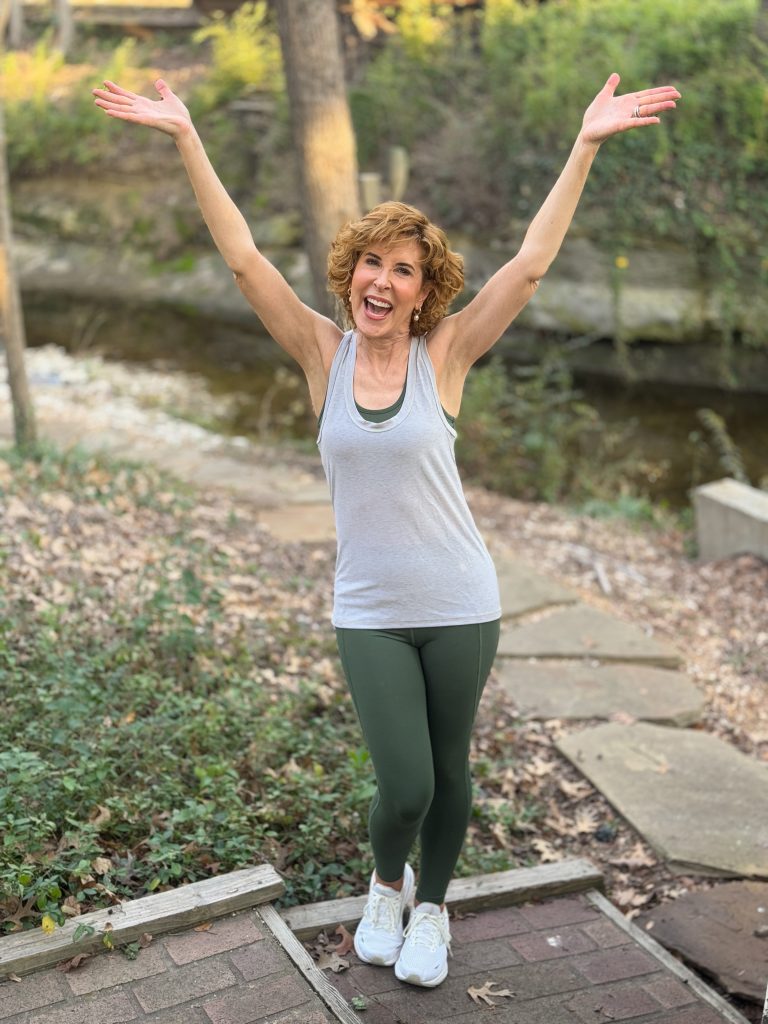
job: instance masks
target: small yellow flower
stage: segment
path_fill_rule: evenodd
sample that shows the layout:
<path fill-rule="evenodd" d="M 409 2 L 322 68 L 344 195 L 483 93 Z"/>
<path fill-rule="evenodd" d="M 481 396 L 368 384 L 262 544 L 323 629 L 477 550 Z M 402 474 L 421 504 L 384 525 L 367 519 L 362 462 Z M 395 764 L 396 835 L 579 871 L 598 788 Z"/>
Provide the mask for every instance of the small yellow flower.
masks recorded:
<path fill-rule="evenodd" d="M 47 934 L 52 934 L 56 928 L 56 924 L 53 918 L 46 913 L 42 918 L 41 926 L 43 931 Z"/>
<path fill-rule="evenodd" d="M 627 257 L 622 255 L 615 258 L 615 265 L 617 268 L 622 270 L 627 268 L 629 265 L 629 261 Z"/>

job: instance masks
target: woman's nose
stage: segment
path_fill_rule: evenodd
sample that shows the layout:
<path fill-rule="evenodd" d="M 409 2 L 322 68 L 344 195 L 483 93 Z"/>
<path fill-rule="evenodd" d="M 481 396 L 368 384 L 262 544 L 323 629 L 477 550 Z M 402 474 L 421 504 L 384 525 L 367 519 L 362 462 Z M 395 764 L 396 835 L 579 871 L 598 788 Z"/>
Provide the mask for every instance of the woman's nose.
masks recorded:
<path fill-rule="evenodd" d="M 389 286 L 389 273 L 387 269 L 383 267 L 380 267 L 375 281 L 376 286 L 380 288 L 384 288 Z"/>

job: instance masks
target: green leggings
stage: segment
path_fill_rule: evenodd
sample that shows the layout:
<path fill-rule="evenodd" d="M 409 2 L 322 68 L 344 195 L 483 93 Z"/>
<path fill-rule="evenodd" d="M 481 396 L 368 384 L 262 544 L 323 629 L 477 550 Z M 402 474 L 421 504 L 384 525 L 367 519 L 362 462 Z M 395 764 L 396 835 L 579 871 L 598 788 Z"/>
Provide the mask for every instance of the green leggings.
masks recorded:
<path fill-rule="evenodd" d="M 499 620 L 477 624 L 394 630 L 336 628 L 336 635 L 343 668 L 376 774 L 377 786 L 369 811 L 369 827 L 377 874 L 388 883 L 401 879 L 408 854 L 417 834 L 421 841 L 421 861 L 416 899 L 441 904 L 460 853 L 471 815 L 472 787 L 469 765 L 470 735 L 483 690 L 495 656 L 499 634 Z"/>

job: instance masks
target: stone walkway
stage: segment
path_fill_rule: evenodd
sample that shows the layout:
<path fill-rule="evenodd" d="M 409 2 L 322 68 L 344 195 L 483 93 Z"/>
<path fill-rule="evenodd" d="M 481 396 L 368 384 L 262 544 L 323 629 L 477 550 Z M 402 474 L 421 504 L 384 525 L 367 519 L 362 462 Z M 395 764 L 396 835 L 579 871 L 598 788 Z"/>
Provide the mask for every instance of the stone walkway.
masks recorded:
<path fill-rule="evenodd" d="M 702 697 L 684 674 L 684 655 L 642 629 L 590 607 L 558 582 L 544 578 L 519 560 L 497 557 L 505 618 L 496 670 L 511 700 L 524 716 L 570 720 L 574 727 L 557 745 L 671 866 L 690 872 L 767 878 L 768 868 L 768 769 L 721 739 L 692 729 L 701 715 Z M 40 433 L 64 445 L 78 443 L 86 448 L 154 462 L 196 485 L 231 489 L 255 502 L 260 520 L 281 540 L 315 541 L 334 537 L 326 485 L 317 474 L 262 464 L 259 451 L 203 432 L 181 444 L 177 433 L 169 437 L 162 418 L 144 430 L 105 422 L 103 410 L 82 405 L 62 419 L 62 410 L 49 401 L 39 412 Z M 705 1024 L 705 1018 L 685 1009 L 651 1007 L 655 989 L 612 978 L 622 991 L 631 989 L 647 1017 L 624 1014 L 621 1019 L 664 1020 L 671 1024 Z M 560 1022 L 604 1019 L 587 1009 L 591 996 L 576 997 L 576 984 L 563 988 L 572 994 L 556 998 L 558 1008 L 569 1002 L 568 1016 L 514 1016 L 514 1020 Z M 589 959 L 600 948 L 579 925 L 572 934 L 578 946 L 566 954 Z M 504 933 L 507 962 L 501 966 L 515 974 L 526 959 L 510 937 L 515 931 Z M 176 1021 L 174 1015 L 152 1016 L 132 987 L 128 999 L 137 1019 Z M 624 711 L 632 724 L 579 725 L 579 719 L 609 718 Z M 373 973 L 357 970 L 343 984 L 373 985 Z M 10 413 L 0 408 L 0 437 L 10 438 Z M 369 1022 L 402 1020 L 393 1009 L 389 1016 L 366 1015 Z M 458 976 L 437 999 L 448 1007 Z M 233 984 L 250 982 L 227 966 Z M 513 1020 L 503 1008 L 495 1009 L 494 1020 Z M 521 927 L 529 918 L 518 913 L 508 917 Z M 574 964 L 575 978 L 593 980 Z M 72 1019 L 45 1015 L 46 1024 Z M 56 991 L 63 994 L 65 979 L 58 978 Z M 9 1019 L 32 1022 L 36 1017 L 22 1016 Z M 476 1019 L 479 1007 L 465 1008 Z M 0 1020 L 11 1017 L 3 1007 Z M 458 935 L 467 929 L 458 921 Z"/>

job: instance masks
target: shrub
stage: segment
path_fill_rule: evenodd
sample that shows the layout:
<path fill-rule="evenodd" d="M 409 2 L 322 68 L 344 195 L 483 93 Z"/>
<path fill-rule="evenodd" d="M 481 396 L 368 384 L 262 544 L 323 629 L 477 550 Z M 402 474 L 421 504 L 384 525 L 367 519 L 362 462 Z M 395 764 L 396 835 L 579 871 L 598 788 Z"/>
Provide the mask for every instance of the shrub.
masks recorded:
<path fill-rule="evenodd" d="M 128 39 L 119 44 L 99 71 L 89 64 L 69 65 L 52 49 L 49 34 L 30 51 L 12 51 L 0 56 L 0 92 L 5 103 L 8 163 L 11 173 L 38 174 L 59 167 L 85 164 L 107 151 L 114 127 L 105 116 L 96 116 L 91 87 L 105 79 L 118 80 L 129 88 L 139 88 L 140 73 L 133 65 L 135 58 L 135 40 Z"/>
<path fill-rule="evenodd" d="M 283 88 L 281 53 L 277 33 L 268 16 L 267 4 L 262 0 L 256 0 L 240 7 L 230 17 L 216 11 L 208 24 L 194 34 L 193 40 L 198 43 L 211 40 L 211 70 L 206 80 L 195 91 L 194 102 L 200 110 L 213 108 L 246 92 L 257 90 L 277 92 Z"/>
<path fill-rule="evenodd" d="M 626 441 L 632 426 L 622 431 L 608 429 L 592 406 L 573 387 L 570 372 L 557 348 L 551 348 L 537 366 L 506 369 L 498 355 L 471 371 L 467 381 L 458 427 L 457 458 L 471 480 L 524 500 L 573 501 L 614 495 L 632 462 L 631 454 L 617 459 L 615 450 Z"/>

